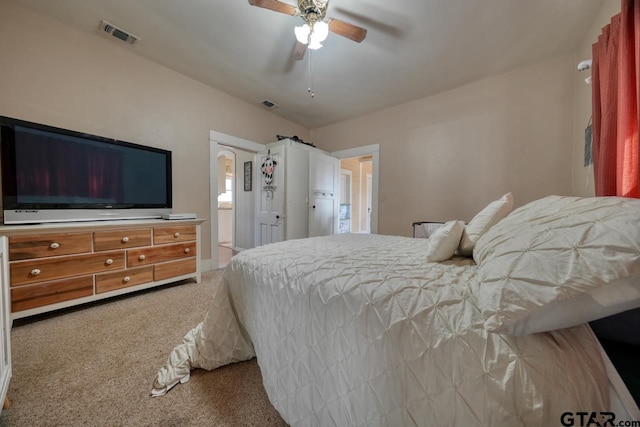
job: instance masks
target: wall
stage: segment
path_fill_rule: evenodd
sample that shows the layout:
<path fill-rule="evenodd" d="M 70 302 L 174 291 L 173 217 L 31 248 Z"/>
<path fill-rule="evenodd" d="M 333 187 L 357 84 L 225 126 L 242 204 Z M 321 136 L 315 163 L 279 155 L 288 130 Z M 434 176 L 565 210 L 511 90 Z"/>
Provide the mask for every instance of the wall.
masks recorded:
<path fill-rule="evenodd" d="M 574 81 L 575 88 L 574 109 L 574 135 L 573 156 L 572 193 L 579 196 L 595 196 L 593 168 L 584 166 L 585 129 L 588 125 L 592 110 L 592 86 L 585 83 L 584 79 L 591 74 L 590 70 L 581 72 L 576 71 Z M 601 33 L 602 28 L 610 22 L 610 18 L 621 11 L 621 2 L 617 0 L 608 0 L 603 2 L 601 8 L 576 52 L 575 59 L 575 66 L 583 60 L 592 58 L 592 44 L 596 42 L 598 37 Z"/>
<path fill-rule="evenodd" d="M 166 149 L 173 150 L 173 195 L 175 212 L 192 212 L 207 220 L 203 226 L 202 259 L 211 259 L 210 223 L 209 166 L 209 131 L 214 130 L 260 143 L 272 142 L 277 134 L 292 134 L 309 140 L 309 131 L 304 128 L 136 55 L 135 49 L 96 34 L 86 34 L 8 0 L 1 0 L 0 8 L 0 114 L 21 119 Z"/>
<path fill-rule="evenodd" d="M 334 151 L 376 143 L 380 144 L 379 233 L 411 236 L 411 222 L 416 221 L 460 219 L 467 221 L 487 204 L 509 191 L 513 192 L 516 206 L 550 194 L 570 194 L 572 179 L 573 93 L 575 74 L 574 54 L 567 54 L 495 77 L 489 78 L 436 95 L 396 106 L 375 113 L 311 131 L 311 138 L 323 150 Z"/>

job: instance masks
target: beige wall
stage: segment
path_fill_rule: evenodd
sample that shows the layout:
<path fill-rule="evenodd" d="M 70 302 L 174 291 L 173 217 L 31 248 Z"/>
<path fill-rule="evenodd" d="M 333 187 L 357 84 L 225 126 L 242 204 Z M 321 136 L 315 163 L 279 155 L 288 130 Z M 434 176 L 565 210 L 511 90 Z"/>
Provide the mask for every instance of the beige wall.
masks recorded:
<path fill-rule="evenodd" d="M 173 192 L 175 212 L 194 212 L 201 218 L 210 219 L 209 166 L 209 131 L 213 130 L 261 143 L 274 141 L 276 134 L 295 134 L 308 141 L 310 135 L 307 129 L 142 58 L 135 54 L 135 49 L 97 35 L 83 33 L 8 0 L 2 0 L 0 7 L 0 115 L 26 120 L 166 149 L 173 150 Z M 210 225 L 208 220 L 203 227 L 203 260 L 211 259 Z"/>
<path fill-rule="evenodd" d="M 574 127 L 572 190 L 573 194 L 580 196 L 595 196 L 593 168 L 584 166 L 584 141 L 585 129 L 588 125 L 592 110 L 591 85 L 586 84 L 584 79 L 591 74 L 591 70 L 580 72 L 575 71 Z M 575 66 L 583 60 L 592 58 L 592 44 L 596 42 L 602 28 L 610 22 L 610 18 L 621 11 L 621 1 L 608 0 L 603 2 L 601 8 L 576 52 L 575 61 Z"/>
<path fill-rule="evenodd" d="M 334 151 L 371 144 L 380 144 L 379 233 L 411 236 L 411 222 L 416 221 L 460 219 L 467 221 L 487 204 L 509 191 L 513 192 L 516 206 L 550 194 L 569 194 L 571 190 L 573 95 L 575 75 L 574 54 L 568 54 L 502 75 L 486 79 L 433 96 L 417 100 L 354 119 L 312 131 L 312 138 L 323 150 Z"/>

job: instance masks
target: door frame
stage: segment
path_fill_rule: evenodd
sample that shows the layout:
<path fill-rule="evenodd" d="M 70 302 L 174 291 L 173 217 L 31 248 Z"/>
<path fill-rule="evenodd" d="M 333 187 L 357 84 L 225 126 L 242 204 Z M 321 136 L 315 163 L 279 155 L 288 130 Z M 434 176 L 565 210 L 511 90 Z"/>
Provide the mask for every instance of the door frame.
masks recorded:
<path fill-rule="evenodd" d="M 209 203 L 210 217 L 211 258 L 209 268 L 202 270 L 206 271 L 218 268 L 219 259 L 218 258 L 218 246 L 219 242 L 218 235 L 218 210 L 213 208 L 213 201 L 216 201 L 217 207 L 218 170 L 217 163 L 217 154 L 220 146 L 226 146 L 240 149 L 254 153 L 254 165 L 255 163 L 255 153 L 266 150 L 265 145 L 219 132 L 210 130 L 209 134 L 210 186 L 210 199 Z M 258 169 L 254 167 L 254 177 L 253 181 L 256 182 L 255 177 L 255 170 Z M 253 244 L 255 247 L 255 234 Z"/>
<path fill-rule="evenodd" d="M 368 155 L 372 155 L 372 201 L 371 224 L 371 234 L 378 234 L 378 203 L 379 199 L 378 195 L 379 187 L 379 144 L 372 144 L 364 146 L 332 152 L 331 155 L 341 160 L 342 159 L 357 157 Z"/>
<path fill-rule="evenodd" d="M 365 193 L 365 202 L 363 206 L 367 209 L 369 208 L 369 202 L 372 201 L 373 190 L 372 187 L 373 179 L 371 173 L 366 173 L 364 179 L 365 184 L 366 182 Z M 365 209 L 365 231 L 369 234 L 371 231 L 371 216 L 372 212 L 368 212 Z M 369 181 L 371 181 L 371 185 L 369 185 Z M 371 207 L 371 211 L 373 211 L 373 207 Z"/>

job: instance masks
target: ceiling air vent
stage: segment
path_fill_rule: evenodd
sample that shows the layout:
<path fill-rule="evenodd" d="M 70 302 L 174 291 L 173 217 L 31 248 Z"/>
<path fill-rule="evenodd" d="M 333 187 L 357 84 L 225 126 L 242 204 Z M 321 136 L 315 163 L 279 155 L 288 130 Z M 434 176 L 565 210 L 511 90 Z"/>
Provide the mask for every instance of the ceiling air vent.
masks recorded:
<path fill-rule="evenodd" d="M 142 39 L 106 21 L 102 20 L 99 27 L 100 31 L 104 33 L 112 36 L 118 39 L 131 45 L 135 45 Z"/>
<path fill-rule="evenodd" d="M 263 106 L 270 110 L 274 110 L 278 108 L 280 106 L 272 101 L 264 99 L 261 103 Z"/>

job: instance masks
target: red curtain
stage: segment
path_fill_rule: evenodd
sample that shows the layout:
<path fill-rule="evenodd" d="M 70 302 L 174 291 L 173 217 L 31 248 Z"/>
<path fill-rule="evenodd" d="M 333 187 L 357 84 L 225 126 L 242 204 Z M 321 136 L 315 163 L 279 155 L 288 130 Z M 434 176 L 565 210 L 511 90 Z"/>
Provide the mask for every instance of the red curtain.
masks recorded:
<path fill-rule="evenodd" d="M 605 27 L 593 47 L 592 84 L 593 143 L 592 148 L 594 168 L 596 196 L 607 196 L 612 195 L 639 198 L 640 165 L 638 131 L 640 116 L 640 0 L 622 0 L 621 13 L 613 17 L 610 24 Z"/>

